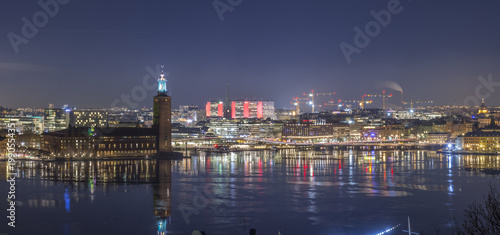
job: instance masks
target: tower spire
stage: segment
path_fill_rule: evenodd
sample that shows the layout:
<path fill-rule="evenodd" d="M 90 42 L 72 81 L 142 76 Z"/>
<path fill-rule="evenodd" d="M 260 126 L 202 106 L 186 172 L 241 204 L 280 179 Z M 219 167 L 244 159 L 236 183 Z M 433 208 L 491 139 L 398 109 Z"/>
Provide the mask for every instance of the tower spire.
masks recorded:
<path fill-rule="evenodd" d="M 158 80 L 158 95 L 167 95 L 167 81 L 164 76 L 164 72 L 163 71 L 164 65 L 161 65 L 161 71 L 160 78 Z"/>
<path fill-rule="evenodd" d="M 163 71 L 164 66 L 161 64 L 161 71 L 160 78 L 158 78 L 158 94 L 154 97 L 153 110 L 153 125 L 157 135 L 156 139 L 157 153 L 159 155 L 170 152 L 172 151 L 171 142 L 172 133 L 171 122 L 171 97 L 167 93 L 167 86 L 165 77 Z"/>
<path fill-rule="evenodd" d="M 228 119 L 232 118 L 231 117 L 231 102 L 229 96 L 229 83 L 227 78 L 226 83 L 226 97 L 224 103 L 224 117 Z"/>
<path fill-rule="evenodd" d="M 228 78 L 226 81 L 226 102 L 229 102 L 229 91 L 228 87 L 229 83 L 228 82 Z"/>

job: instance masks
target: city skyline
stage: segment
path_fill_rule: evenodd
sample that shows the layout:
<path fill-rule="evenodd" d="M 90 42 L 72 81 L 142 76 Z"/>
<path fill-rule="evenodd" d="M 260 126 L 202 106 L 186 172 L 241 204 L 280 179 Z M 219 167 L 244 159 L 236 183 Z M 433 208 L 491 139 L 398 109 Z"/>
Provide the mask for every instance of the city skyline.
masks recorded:
<path fill-rule="evenodd" d="M 0 27 L 5 34 L 0 63 L 5 83 L 0 89 L 1 107 L 47 107 L 50 102 L 57 107 L 65 103 L 81 108 L 107 108 L 123 94 L 130 94 L 133 88 L 141 85 L 144 77 L 161 64 L 165 64 L 169 88 L 175 98 L 172 105 L 193 104 L 201 106 L 210 99 L 224 99 L 225 83 L 229 79 L 231 100 L 241 98 L 274 100 L 277 108 L 291 107 L 292 98 L 313 90 L 320 92 L 336 92 L 338 99 L 359 99 L 363 94 L 378 93 L 384 90 L 395 94 L 395 103 L 399 103 L 398 92 L 388 86 L 389 82 L 397 84 L 404 90 L 405 101 L 416 100 L 434 100 L 436 104 L 463 105 L 468 96 L 476 96 L 477 87 L 483 84 L 477 79 L 480 75 L 487 80 L 490 74 L 493 82 L 500 81 L 496 76 L 500 72 L 497 66 L 500 34 L 494 30 L 500 23 L 495 20 L 498 3 L 485 1 L 473 2 L 446 1 L 437 3 L 413 1 L 361 1 L 337 3 L 328 3 L 293 1 L 258 2 L 242 1 L 230 11 L 219 12 L 211 2 L 197 1 L 193 3 L 171 2 L 125 3 L 118 4 L 108 3 L 66 1 L 55 10 L 48 20 L 28 42 L 19 44 L 16 53 L 8 35 L 12 33 L 23 36 L 24 17 L 31 22 L 36 13 L 44 10 L 39 4 L 9 3 L 10 8 L 2 11 L 7 20 Z M 355 47 L 356 27 L 363 29 L 372 21 L 381 22 L 380 30 L 370 35 L 367 45 L 349 56 L 350 61 L 340 48 L 343 42 Z M 500 96 L 494 86 L 480 90 L 489 106 L 497 106 Z M 155 89 L 147 89 L 147 97 L 138 103 L 138 107 L 151 107 Z M 381 12 L 390 10 L 394 10 L 389 21 Z M 120 13 L 110 19 L 112 9 Z"/>
<path fill-rule="evenodd" d="M 0 227 L 0 234 L 251 234 L 399 234 L 496 234 L 500 226 L 490 219 L 498 214 L 500 167 L 500 41 L 499 1 L 469 1 L 367 0 L 333 1 L 280 0 L 104 1 L 38 0 L 34 1 L 6 1 L 1 11 L 0 33 L 4 35 L 0 47 L 0 167 L 4 180 L 0 181 L 4 202 L 4 223 Z"/>
<path fill-rule="evenodd" d="M 0 181 L 4 202 L 4 223 L 0 227 L 0 234 L 228 234 L 399 234 L 498 234 L 500 225 L 491 219 L 500 213 L 500 74 L 499 1 L 469 1 L 367 0 L 333 1 L 279 0 L 105 1 L 39 0 L 35 1 L 8 1 L 1 10 L 0 33 L 4 34 L 0 48 L 0 166 L 4 180 Z"/>

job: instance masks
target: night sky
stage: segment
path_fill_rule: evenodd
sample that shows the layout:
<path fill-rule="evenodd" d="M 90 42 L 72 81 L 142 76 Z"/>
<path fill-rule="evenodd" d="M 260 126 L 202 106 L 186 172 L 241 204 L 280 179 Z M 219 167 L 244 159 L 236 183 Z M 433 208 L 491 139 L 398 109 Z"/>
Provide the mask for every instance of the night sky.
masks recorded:
<path fill-rule="evenodd" d="M 67 104 L 80 108 L 99 107 L 110 107 L 112 102 L 123 94 L 130 95 L 134 87 L 142 85 L 142 79 L 150 73 L 145 68 L 164 64 L 168 77 L 168 85 L 173 97 L 173 105 L 190 104 L 202 105 L 210 99 L 223 99 L 225 95 L 225 81 L 229 79 L 231 99 L 274 99 L 277 108 L 290 107 L 291 98 L 313 89 L 317 92 L 337 92 L 335 99 L 358 99 L 364 94 L 379 93 L 384 89 L 396 95 L 390 103 L 397 103 L 401 100 L 398 92 L 387 85 L 394 81 L 404 89 L 405 100 L 433 100 L 440 104 L 463 104 L 467 96 L 475 96 L 475 89 L 482 84 L 476 78 L 481 75 L 486 78 L 491 74 L 494 81 L 500 82 L 500 2 L 488 0 L 470 1 L 444 1 L 400 0 L 401 13 L 392 15 L 391 19 L 359 54 L 353 54 L 349 64 L 339 46 L 342 41 L 354 46 L 355 26 L 364 30 L 366 24 L 374 19 L 370 11 L 388 10 L 389 0 L 311 0 L 243 0 L 220 18 L 211 0 L 97 1 L 81 1 L 73 0 L 59 8 L 27 43 L 18 45 L 19 52 L 15 52 L 7 35 L 11 32 L 22 37 L 23 16 L 33 23 L 33 15 L 42 10 L 36 1 L 2 0 L 0 30 L 2 35 L 0 47 L 0 106 L 15 107 L 47 107 L 49 102 L 58 107 Z M 483 95 L 491 93 L 486 102 L 489 106 L 500 105 L 500 85 L 480 90 Z M 148 90 L 147 97 L 137 105 L 151 107 L 154 90 Z M 221 5 L 226 4 L 231 7 L 227 0 L 220 0 Z"/>

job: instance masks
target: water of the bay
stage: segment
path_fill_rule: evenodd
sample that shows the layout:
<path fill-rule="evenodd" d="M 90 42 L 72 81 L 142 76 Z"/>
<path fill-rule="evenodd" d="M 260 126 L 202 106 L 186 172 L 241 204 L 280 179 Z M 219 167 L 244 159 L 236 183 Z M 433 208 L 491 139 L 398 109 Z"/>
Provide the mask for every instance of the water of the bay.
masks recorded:
<path fill-rule="evenodd" d="M 412 230 L 426 234 L 448 234 L 450 230 L 450 220 L 455 217 L 460 220 L 466 206 L 475 200 L 480 201 L 488 191 L 488 184 L 498 182 L 499 176 L 493 173 L 500 168 L 499 156 L 470 155 L 456 156 L 439 154 L 429 151 L 312 151 L 283 150 L 279 151 L 256 151 L 220 153 L 190 152 L 191 158 L 176 160 L 69 161 L 65 162 L 22 161 L 17 163 L 16 193 L 16 228 L 7 227 L 8 187 L 6 172 L 6 162 L 0 162 L 0 197 L 4 198 L 0 208 L 4 214 L 0 232 L 11 234 L 145 234 L 189 234 L 196 229 L 203 231 L 208 235 L 221 234 L 248 234 L 248 229 L 255 228 L 258 234 L 376 234 L 394 226 L 401 225 L 387 234 L 405 234 L 401 231 L 407 228 L 408 216 L 411 220 Z"/>

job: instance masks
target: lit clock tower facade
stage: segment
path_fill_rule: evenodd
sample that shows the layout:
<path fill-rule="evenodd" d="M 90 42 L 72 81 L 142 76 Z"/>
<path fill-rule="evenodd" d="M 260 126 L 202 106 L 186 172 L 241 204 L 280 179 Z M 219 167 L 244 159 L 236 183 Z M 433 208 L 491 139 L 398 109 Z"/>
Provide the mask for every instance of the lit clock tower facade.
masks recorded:
<path fill-rule="evenodd" d="M 156 128 L 158 133 L 157 146 L 158 154 L 169 152 L 172 152 L 171 141 L 171 98 L 168 94 L 167 81 L 164 77 L 163 70 L 160 79 L 158 79 L 158 87 L 157 94 L 154 98 L 153 115 L 153 128 Z"/>

